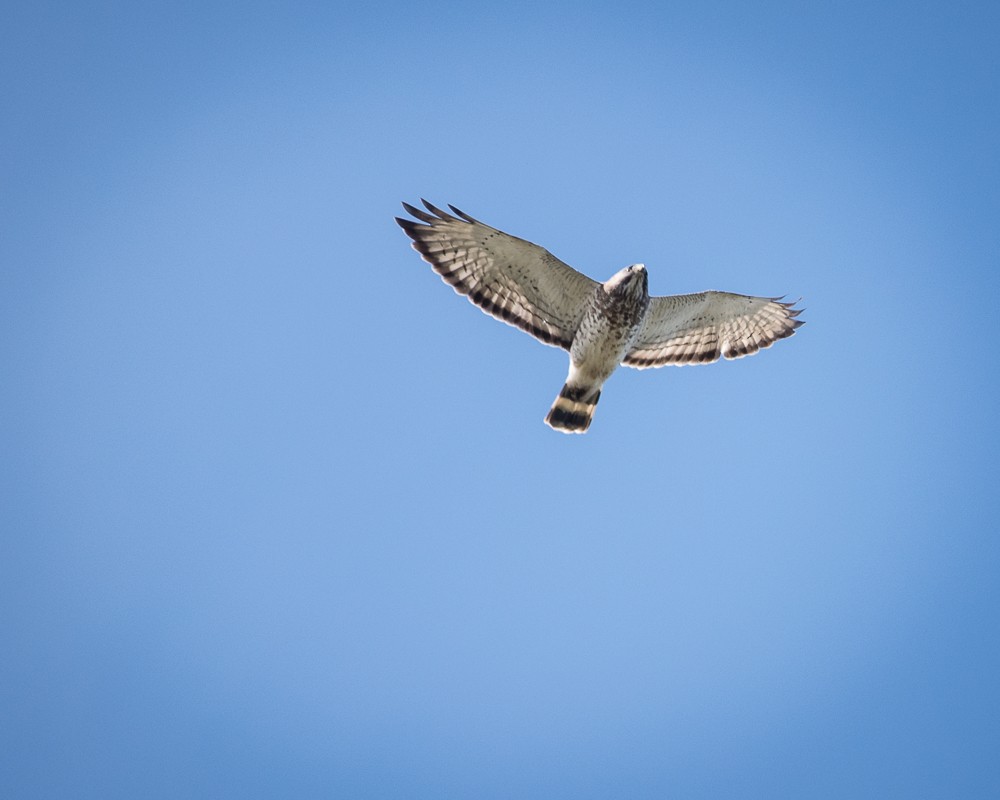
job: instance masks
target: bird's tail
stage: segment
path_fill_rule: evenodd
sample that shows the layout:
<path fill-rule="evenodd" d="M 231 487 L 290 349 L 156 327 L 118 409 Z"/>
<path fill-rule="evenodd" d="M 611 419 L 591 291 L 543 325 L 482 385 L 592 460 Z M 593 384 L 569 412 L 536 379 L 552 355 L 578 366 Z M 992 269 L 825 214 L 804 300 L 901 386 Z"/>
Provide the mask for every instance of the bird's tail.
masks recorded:
<path fill-rule="evenodd" d="M 545 419 L 545 423 L 554 429 L 566 433 L 585 433 L 590 426 L 596 405 L 600 397 L 601 391 L 600 387 L 584 386 L 575 386 L 565 383 Z"/>

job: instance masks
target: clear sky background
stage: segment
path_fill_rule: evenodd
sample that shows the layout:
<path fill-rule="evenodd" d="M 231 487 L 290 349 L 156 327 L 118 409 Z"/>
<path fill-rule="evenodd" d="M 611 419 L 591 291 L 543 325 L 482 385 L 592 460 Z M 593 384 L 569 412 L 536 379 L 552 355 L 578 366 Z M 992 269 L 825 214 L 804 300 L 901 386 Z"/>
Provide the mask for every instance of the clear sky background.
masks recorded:
<path fill-rule="evenodd" d="M 1000 615 L 996 313 L 1000 260 L 1000 13 L 993 3 L 505 3 L 7 4 L 0 14 L 0 634 L 0 796 L 24 798 L 329 797 L 383 798 L 996 797 L 1000 792 Z M 703 367 L 619 372 L 608 382 L 589 435 L 559 436 L 541 422 L 565 375 L 567 356 L 479 313 L 422 263 L 391 218 L 422 195 L 542 245 L 597 280 L 644 261 L 654 295 L 715 289 L 803 298 L 805 328 L 757 357 Z"/>

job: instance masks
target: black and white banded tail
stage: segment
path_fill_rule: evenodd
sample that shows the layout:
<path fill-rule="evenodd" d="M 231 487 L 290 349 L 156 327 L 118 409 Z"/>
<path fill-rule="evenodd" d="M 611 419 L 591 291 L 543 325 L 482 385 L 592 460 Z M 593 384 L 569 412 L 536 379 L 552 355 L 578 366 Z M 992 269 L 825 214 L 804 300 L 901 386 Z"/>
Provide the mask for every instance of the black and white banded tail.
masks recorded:
<path fill-rule="evenodd" d="M 567 383 L 562 388 L 545 419 L 545 423 L 554 429 L 566 433 L 585 433 L 590 426 L 601 392 L 600 388 L 581 386 L 572 386 Z"/>

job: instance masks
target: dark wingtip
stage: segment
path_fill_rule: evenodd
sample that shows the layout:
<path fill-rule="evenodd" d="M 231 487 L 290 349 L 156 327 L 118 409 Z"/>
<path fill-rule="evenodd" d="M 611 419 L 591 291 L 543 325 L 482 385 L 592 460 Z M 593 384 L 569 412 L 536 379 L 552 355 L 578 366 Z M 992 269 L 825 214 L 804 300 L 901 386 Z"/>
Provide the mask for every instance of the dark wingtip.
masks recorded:
<path fill-rule="evenodd" d="M 456 215 L 467 222 L 472 223 L 477 223 L 478 221 L 469 215 L 465 213 L 453 205 L 449 204 L 449 209 Z"/>
<path fill-rule="evenodd" d="M 446 212 L 435 206 L 425 199 L 421 197 L 421 201 L 427 210 L 436 215 L 439 219 L 447 221 L 448 220 L 455 219 Z"/>
<path fill-rule="evenodd" d="M 412 238 L 416 238 L 417 234 L 417 229 L 421 227 L 419 224 L 412 220 L 404 218 L 395 217 L 395 222 Z"/>
<path fill-rule="evenodd" d="M 409 214 L 425 223 L 429 224 L 438 221 L 437 218 L 420 209 L 405 202 L 402 203 L 404 208 Z"/>
<path fill-rule="evenodd" d="M 792 302 L 783 302 L 784 295 L 780 297 L 770 298 L 784 308 L 788 319 L 793 322 L 793 326 L 792 330 L 804 324 L 804 321 L 795 319 L 807 309 L 793 307 L 803 299 L 800 297 Z"/>
<path fill-rule="evenodd" d="M 470 223 L 479 223 L 473 218 L 449 203 L 448 207 L 456 216 L 452 215 L 431 203 L 422 197 L 420 201 L 426 209 L 426 211 L 416 207 L 404 201 L 401 203 L 406 212 L 420 221 L 431 225 L 444 221 L 456 222 L 458 218 Z"/>

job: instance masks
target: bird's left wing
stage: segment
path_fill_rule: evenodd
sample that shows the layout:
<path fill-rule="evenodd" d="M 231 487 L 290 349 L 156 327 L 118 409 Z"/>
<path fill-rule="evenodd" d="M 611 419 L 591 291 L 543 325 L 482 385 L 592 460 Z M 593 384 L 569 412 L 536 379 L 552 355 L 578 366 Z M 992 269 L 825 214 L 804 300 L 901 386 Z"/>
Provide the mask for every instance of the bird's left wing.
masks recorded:
<path fill-rule="evenodd" d="M 542 247 L 484 224 L 450 205 L 454 216 L 423 200 L 427 212 L 405 203 L 403 208 L 420 222 L 397 217 L 396 221 L 413 241 L 413 246 L 446 282 L 489 314 L 534 336 L 544 343 L 569 349 L 583 314 L 587 300 L 598 284 L 558 259 Z"/>
<path fill-rule="evenodd" d="M 671 364 L 711 363 L 722 357 L 729 359 L 740 358 L 769 347 L 778 340 L 792 335 L 803 322 L 795 319 L 801 312 L 778 298 L 763 298 L 716 291 L 709 291 L 696 294 L 653 297 L 642 328 L 622 364 L 641 369 Z"/>

